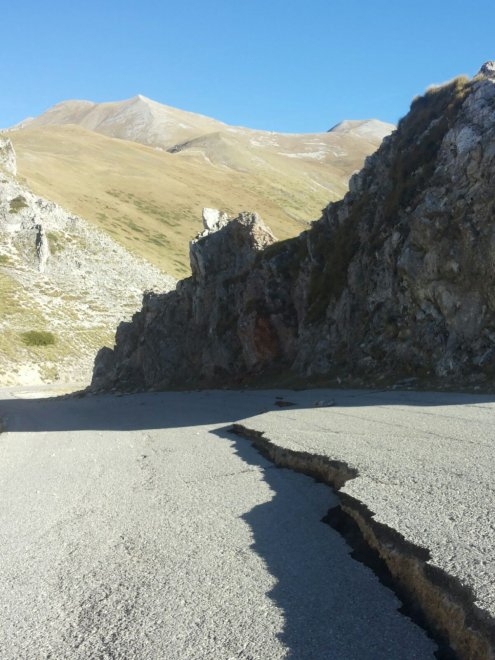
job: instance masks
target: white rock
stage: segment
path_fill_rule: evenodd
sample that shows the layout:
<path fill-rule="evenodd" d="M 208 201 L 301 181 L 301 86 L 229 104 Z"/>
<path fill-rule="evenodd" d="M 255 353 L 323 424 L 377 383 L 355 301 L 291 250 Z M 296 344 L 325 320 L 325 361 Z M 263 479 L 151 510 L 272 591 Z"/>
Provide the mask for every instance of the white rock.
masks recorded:
<path fill-rule="evenodd" d="M 488 78 L 493 79 L 495 79 L 495 61 L 487 61 L 481 68 L 479 72 L 479 74 L 481 74 Z"/>
<path fill-rule="evenodd" d="M 217 209 L 205 207 L 202 211 L 202 215 L 203 225 L 206 230 L 211 231 L 216 231 L 226 224 L 228 220 L 228 215 L 224 212 L 222 212 Z"/>
<path fill-rule="evenodd" d="M 17 172 L 16 155 L 12 144 L 10 139 L 0 136 L 0 166 L 8 173 L 16 176 Z"/>

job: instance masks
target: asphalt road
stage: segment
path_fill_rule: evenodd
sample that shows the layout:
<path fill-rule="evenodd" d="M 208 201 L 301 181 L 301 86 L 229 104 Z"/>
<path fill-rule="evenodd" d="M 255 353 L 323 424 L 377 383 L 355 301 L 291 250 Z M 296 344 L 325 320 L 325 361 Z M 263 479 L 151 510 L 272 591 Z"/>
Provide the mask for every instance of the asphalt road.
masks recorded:
<path fill-rule="evenodd" d="M 454 399 L 441 395 L 389 394 L 354 392 L 199 392 L 87 397 L 82 399 L 39 399 L 36 391 L 9 390 L 0 392 L 0 414 L 9 429 L 0 435 L 0 656 L 2 660 L 50 658 L 251 659 L 432 659 L 436 647 L 414 623 L 397 611 L 400 604 L 368 568 L 352 559 L 345 541 L 320 520 L 337 501 L 331 490 L 307 477 L 276 467 L 261 457 L 246 441 L 227 432 L 233 421 L 261 430 L 276 442 L 341 458 L 358 467 L 361 475 L 344 487 L 371 505 L 379 517 L 433 548 L 433 558 L 476 583 L 483 606 L 493 603 L 493 557 L 492 423 L 495 406 L 488 397 Z M 437 510 L 423 505 L 427 501 L 441 510 L 450 538 L 439 541 Z M 277 409 L 276 396 L 283 396 L 297 406 Z M 333 399 L 334 408 L 313 404 Z"/>
<path fill-rule="evenodd" d="M 274 444 L 287 448 L 319 454 L 341 461 L 358 470 L 360 476 L 347 482 L 342 490 L 367 506 L 376 520 L 398 532 L 407 540 L 430 552 L 429 562 L 474 591 L 475 605 L 495 619 L 495 396 L 422 392 L 350 391 L 313 391 L 286 393 L 286 398 L 298 405 L 286 409 L 282 415 L 270 412 L 242 421 L 246 427 L 263 432 Z M 334 403 L 333 407 L 323 407 L 326 402 Z"/>

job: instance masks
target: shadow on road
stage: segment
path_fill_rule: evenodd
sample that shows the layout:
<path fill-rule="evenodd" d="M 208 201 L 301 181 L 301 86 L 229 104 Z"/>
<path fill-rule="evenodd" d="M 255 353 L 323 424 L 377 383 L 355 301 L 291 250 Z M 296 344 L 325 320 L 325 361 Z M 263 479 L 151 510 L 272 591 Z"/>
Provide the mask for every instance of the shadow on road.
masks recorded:
<path fill-rule="evenodd" d="M 333 490 L 303 475 L 276 467 L 264 458 L 246 440 L 231 434 L 228 427 L 211 432 L 232 442 L 236 452 L 245 463 L 261 468 L 264 479 L 273 493 L 271 501 L 258 505 L 242 516 L 251 529 L 253 536 L 252 548 L 264 562 L 277 583 L 267 595 L 283 613 L 285 625 L 279 639 L 288 649 L 287 657 L 299 660 L 322 658 L 342 658 L 351 659 L 400 657 L 404 660 L 421 657 L 432 657 L 430 642 L 404 617 L 394 611 L 399 604 L 390 593 L 381 586 L 369 570 L 351 558 L 350 549 L 337 532 L 321 522 L 328 509 L 337 506 L 338 500 Z"/>
<path fill-rule="evenodd" d="M 0 416 L 9 432 L 36 432 L 94 430 L 141 430 L 230 423 L 271 411 L 290 412 L 299 409 L 343 409 L 382 406 L 420 406 L 425 407 L 471 405 L 482 406 L 495 402 L 495 395 L 430 392 L 363 390 L 317 390 L 295 391 L 273 390 L 268 391 L 248 390 L 234 391 L 228 390 L 148 393 L 122 396 L 112 395 L 87 396 L 82 398 L 21 398 L 22 392 L 4 390 L 0 406 Z"/>

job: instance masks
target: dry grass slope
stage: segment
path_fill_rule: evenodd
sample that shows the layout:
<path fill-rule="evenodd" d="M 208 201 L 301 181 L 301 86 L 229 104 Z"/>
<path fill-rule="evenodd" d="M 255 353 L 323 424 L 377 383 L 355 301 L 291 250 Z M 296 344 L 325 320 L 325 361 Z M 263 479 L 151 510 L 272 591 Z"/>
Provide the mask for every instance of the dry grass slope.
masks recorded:
<path fill-rule="evenodd" d="M 9 133 L 17 153 L 19 174 L 33 190 L 92 222 L 133 253 L 145 258 L 163 271 L 179 277 L 189 274 L 188 242 L 201 228 L 201 207 L 208 206 L 220 208 L 230 213 L 246 210 L 257 210 L 279 238 L 284 239 L 295 235 L 307 227 L 307 222 L 318 217 L 323 206 L 344 194 L 349 176 L 377 146 L 377 141 L 347 134 L 283 135 L 228 128 L 187 141 L 174 154 L 126 140 L 110 138 L 74 125 L 29 127 Z"/>

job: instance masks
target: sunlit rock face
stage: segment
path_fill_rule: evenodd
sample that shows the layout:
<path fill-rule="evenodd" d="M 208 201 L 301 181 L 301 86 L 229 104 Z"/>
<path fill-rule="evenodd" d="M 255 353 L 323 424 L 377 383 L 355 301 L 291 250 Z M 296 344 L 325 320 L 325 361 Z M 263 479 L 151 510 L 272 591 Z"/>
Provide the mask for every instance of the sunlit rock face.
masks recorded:
<path fill-rule="evenodd" d="M 132 323 L 119 327 L 115 352 L 105 355 L 105 370 L 97 365 L 99 387 L 142 387 L 192 385 L 235 385 L 268 374 L 309 380 L 321 377 L 358 378 L 375 383 L 383 379 L 406 376 L 448 379 L 460 383 L 493 379 L 495 367 L 495 64 L 489 61 L 472 80 L 461 78 L 432 89 L 413 101 L 410 112 L 376 152 L 366 160 L 364 168 L 351 179 L 350 191 L 341 202 L 329 204 L 311 228 L 296 238 L 278 243 L 256 214 L 242 214 L 234 219 L 208 214 L 204 231 L 191 245 L 192 277 L 181 282 L 174 293 L 147 298 Z"/>
<path fill-rule="evenodd" d="M 495 61 L 487 61 L 481 68 L 479 72 L 479 75 L 489 78 L 494 79 L 495 77 Z"/>
<path fill-rule="evenodd" d="M 10 139 L 0 136 L 0 168 L 4 169 L 4 171 L 11 175 L 16 176 L 17 172 L 16 155 L 12 144 Z"/>

